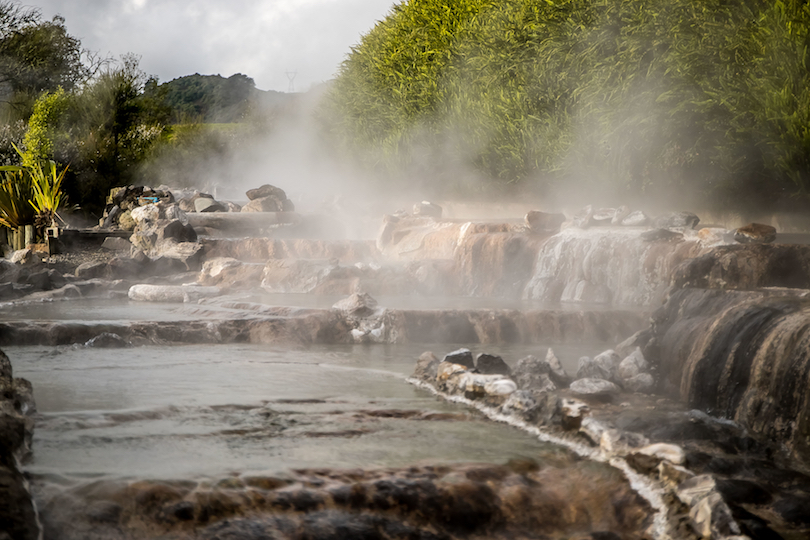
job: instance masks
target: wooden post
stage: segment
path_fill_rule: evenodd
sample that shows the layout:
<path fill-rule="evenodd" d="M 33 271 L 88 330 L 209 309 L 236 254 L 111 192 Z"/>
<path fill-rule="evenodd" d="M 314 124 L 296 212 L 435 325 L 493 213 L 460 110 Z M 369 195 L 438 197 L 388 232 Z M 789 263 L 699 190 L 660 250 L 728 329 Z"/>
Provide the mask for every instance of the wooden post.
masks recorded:
<path fill-rule="evenodd" d="M 34 234 L 35 230 L 33 225 L 24 225 L 24 241 L 23 245 L 21 249 L 25 249 L 30 245 L 34 243 L 35 239 Z"/>

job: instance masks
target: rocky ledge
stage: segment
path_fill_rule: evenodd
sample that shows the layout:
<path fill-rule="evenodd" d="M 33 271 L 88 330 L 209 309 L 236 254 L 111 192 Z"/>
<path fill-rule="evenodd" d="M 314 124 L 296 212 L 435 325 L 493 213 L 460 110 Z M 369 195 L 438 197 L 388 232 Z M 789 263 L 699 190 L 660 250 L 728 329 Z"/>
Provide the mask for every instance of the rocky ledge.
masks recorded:
<path fill-rule="evenodd" d="M 651 524 L 649 506 L 617 471 L 583 462 L 570 455 L 560 457 L 560 463 L 539 465 L 531 460 L 515 460 L 501 466 L 484 464 L 416 466 L 403 469 L 343 470 L 321 469 L 298 470 L 278 475 L 241 475 L 201 482 L 182 481 L 170 482 L 143 481 L 132 483 L 100 481 L 63 494 L 51 503 L 57 511 L 48 512 L 44 530 L 66 540 L 174 538 L 179 539 L 313 539 L 422 539 L 426 540 L 542 538 L 594 540 L 647 538 L 645 531 Z"/>
<path fill-rule="evenodd" d="M 34 422 L 32 416 L 35 411 L 31 383 L 24 379 L 12 377 L 12 365 L 7 356 L 0 350 L 0 499 L 3 503 L 0 507 L 0 538 L 7 538 L 17 540 L 35 540 L 40 537 L 36 511 L 28 487 L 28 483 L 20 469 L 20 462 L 30 454 Z"/>
<path fill-rule="evenodd" d="M 469 403 L 496 420 L 508 419 L 525 429 L 540 428 L 561 444 L 568 445 L 587 457 L 613 464 L 620 469 L 640 475 L 661 498 L 670 534 L 678 538 L 749 539 L 803 538 L 810 534 L 810 516 L 806 511 L 810 498 L 810 475 L 796 469 L 796 462 L 780 443 L 753 435 L 737 422 L 715 418 L 698 410 L 685 408 L 680 402 L 656 395 L 648 363 L 636 344 L 645 341 L 649 333 L 640 333 L 616 347 L 622 354 L 610 349 L 594 358 L 581 358 L 576 375 L 565 373 L 551 348 L 543 359 L 532 356 L 508 363 L 499 357 L 482 353 L 475 358 L 467 348 L 448 353 L 441 361 L 431 352 L 424 353 L 417 362 L 412 381 L 430 388 L 447 399 Z M 649 384 L 636 386 L 639 376 L 647 374 Z"/>

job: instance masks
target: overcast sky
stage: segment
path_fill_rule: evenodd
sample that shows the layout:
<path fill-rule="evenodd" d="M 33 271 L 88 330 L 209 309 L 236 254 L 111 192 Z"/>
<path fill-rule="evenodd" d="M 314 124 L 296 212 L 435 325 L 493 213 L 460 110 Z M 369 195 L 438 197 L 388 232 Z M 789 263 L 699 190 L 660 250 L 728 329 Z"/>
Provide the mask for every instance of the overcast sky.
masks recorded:
<path fill-rule="evenodd" d="M 65 18 L 68 32 L 81 40 L 84 48 L 115 57 L 130 52 L 141 56 L 141 68 L 148 74 L 158 76 L 161 82 L 195 73 L 228 76 L 238 72 L 252 77 L 259 89 L 285 91 L 289 89 L 288 73 L 296 72 L 294 86 L 296 91 L 307 90 L 313 85 L 330 79 L 352 46 L 391 10 L 395 0 L 26 0 L 23 4 L 40 8 L 46 20 L 59 13 Z"/>

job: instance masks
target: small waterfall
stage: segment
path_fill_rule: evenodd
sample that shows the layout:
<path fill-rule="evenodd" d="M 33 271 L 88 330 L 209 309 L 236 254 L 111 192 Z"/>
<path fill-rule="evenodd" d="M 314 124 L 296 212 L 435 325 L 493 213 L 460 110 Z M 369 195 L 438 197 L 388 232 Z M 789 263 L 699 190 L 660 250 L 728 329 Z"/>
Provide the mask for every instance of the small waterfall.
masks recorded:
<path fill-rule="evenodd" d="M 649 230 L 607 227 L 586 229 L 568 228 L 547 239 L 540 249 L 533 274 L 524 290 L 524 298 L 552 303 L 561 302 L 609 304 L 616 306 L 651 306 L 659 304 L 669 283 L 670 273 L 677 264 L 700 253 L 703 247 L 697 237 L 675 236 L 669 239 L 650 237 Z"/>

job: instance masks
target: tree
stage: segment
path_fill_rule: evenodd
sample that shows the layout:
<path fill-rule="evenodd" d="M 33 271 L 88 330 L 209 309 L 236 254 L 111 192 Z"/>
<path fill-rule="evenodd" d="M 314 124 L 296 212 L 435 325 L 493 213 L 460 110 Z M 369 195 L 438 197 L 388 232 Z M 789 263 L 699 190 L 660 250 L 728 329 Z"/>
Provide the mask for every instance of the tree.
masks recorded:
<path fill-rule="evenodd" d="M 50 21 L 42 21 L 40 12 L 36 9 L 24 8 L 12 1 L 2 1 L 0 5 L 0 99 L 7 104 L 7 118 L 27 118 L 39 94 L 44 91 L 53 91 L 60 87 L 68 92 L 89 77 L 103 60 L 88 54 L 89 63 L 83 63 L 83 53 L 80 40 L 68 34 L 64 18 L 57 16 Z"/>

